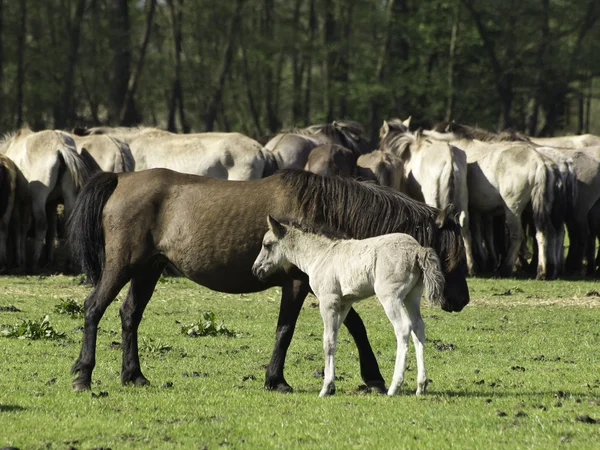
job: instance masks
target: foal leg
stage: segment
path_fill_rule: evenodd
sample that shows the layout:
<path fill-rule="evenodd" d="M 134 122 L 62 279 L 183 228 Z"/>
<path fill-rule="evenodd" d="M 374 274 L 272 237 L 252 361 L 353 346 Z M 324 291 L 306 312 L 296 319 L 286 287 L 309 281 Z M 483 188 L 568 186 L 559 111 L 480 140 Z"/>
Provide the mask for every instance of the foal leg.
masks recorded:
<path fill-rule="evenodd" d="M 323 342 L 323 347 L 325 358 L 324 381 L 323 386 L 319 394 L 319 398 L 331 395 L 335 393 L 335 368 L 334 359 L 337 342 L 337 337 L 340 325 L 351 306 L 350 304 L 342 305 L 340 297 L 335 295 L 330 295 L 319 298 L 320 310 L 324 325 Z"/>
<path fill-rule="evenodd" d="M 404 302 L 406 309 L 412 332 L 412 338 L 416 353 L 417 369 L 417 395 L 425 394 L 428 382 L 424 360 L 425 332 L 425 325 L 420 312 L 420 303 L 423 290 L 423 284 L 419 283 L 409 292 Z"/>
<path fill-rule="evenodd" d="M 284 377 L 284 365 L 287 351 L 291 342 L 298 317 L 304 301 L 310 289 L 307 276 L 301 279 L 290 279 L 286 280 L 282 287 L 282 295 L 276 333 L 276 340 L 271 359 L 267 369 L 264 387 L 268 390 L 275 390 L 279 392 L 293 392 L 292 388 L 286 381 Z"/>
<path fill-rule="evenodd" d="M 388 391 L 388 395 L 395 395 L 403 384 L 406 365 L 406 357 L 408 349 L 410 332 L 411 332 L 409 319 L 402 305 L 402 301 L 406 294 L 406 289 L 394 292 L 378 296 L 388 318 L 393 326 L 397 341 L 397 349 L 394 373 L 393 378 Z"/>
<path fill-rule="evenodd" d="M 166 264 L 155 264 L 141 270 L 141 273 L 132 278 L 128 294 L 121 307 L 120 312 L 122 327 L 122 345 L 123 351 L 122 360 L 121 381 L 124 386 L 130 382 L 137 386 L 147 385 L 151 383 L 142 374 L 139 360 L 138 341 L 138 328 L 142 318 L 144 310 L 148 303 L 153 293 L 157 282 Z"/>
<path fill-rule="evenodd" d="M 129 279 L 127 272 L 123 268 L 119 271 L 113 270 L 106 268 L 98 284 L 85 300 L 84 307 L 85 314 L 83 335 L 82 340 L 82 346 L 79 357 L 73 365 L 71 371 L 72 374 L 79 374 L 77 378 L 73 380 L 72 385 L 75 391 L 87 390 L 91 388 L 91 380 L 92 374 L 95 364 L 96 340 L 97 336 L 98 324 L 108 306 L 114 299 Z"/>

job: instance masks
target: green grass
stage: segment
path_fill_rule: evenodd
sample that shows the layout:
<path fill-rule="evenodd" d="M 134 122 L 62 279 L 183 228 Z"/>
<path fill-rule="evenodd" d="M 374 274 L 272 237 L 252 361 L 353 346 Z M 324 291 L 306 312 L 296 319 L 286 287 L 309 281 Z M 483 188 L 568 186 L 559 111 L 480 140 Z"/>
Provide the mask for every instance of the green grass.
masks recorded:
<path fill-rule="evenodd" d="M 121 353 L 118 309 L 120 300 L 111 305 L 101 323 L 92 393 L 72 393 L 69 370 L 80 349 L 82 317 L 56 313 L 56 306 L 71 298 L 81 304 L 90 288 L 78 284 L 79 278 L 59 276 L 55 277 L 0 277 L 0 306 L 13 305 L 22 312 L 0 311 L 0 324 L 12 326 L 49 315 L 52 328 L 66 334 L 63 339 L 35 340 L 0 337 L 0 445 L 29 449 L 46 448 L 237 448 L 562 448 L 598 448 L 600 432 L 600 298 L 593 295 L 598 283 L 581 281 L 469 280 L 473 301 L 461 314 L 450 314 L 428 307 L 422 308 L 427 326 L 426 364 L 431 382 L 427 396 L 416 398 L 414 351 L 411 344 L 406 382 L 401 395 L 392 398 L 362 392 L 356 350 L 346 330 L 341 330 L 337 355 L 337 393 L 329 399 L 317 398 L 322 380 L 312 375 L 323 367 L 321 336 L 322 324 L 314 296 L 307 298 L 287 360 L 286 377 L 296 392 L 286 395 L 263 391 L 264 367 L 270 359 L 278 310 L 279 289 L 251 295 L 230 295 L 215 293 L 178 278 L 161 279 L 140 327 L 142 369 L 153 385 L 147 388 L 121 387 L 119 380 Z M 395 354 L 393 330 L 377 301 L 368 300 L 358 305 L 386 381 L 391 379 Z M 210 311 L 235 337 L 222 335 L 191 338 L 182 333 L 182 326 L 203 321 L 203 313 Z M 599 420 L 598 425 L 577 420 L 585 415 Z"/>

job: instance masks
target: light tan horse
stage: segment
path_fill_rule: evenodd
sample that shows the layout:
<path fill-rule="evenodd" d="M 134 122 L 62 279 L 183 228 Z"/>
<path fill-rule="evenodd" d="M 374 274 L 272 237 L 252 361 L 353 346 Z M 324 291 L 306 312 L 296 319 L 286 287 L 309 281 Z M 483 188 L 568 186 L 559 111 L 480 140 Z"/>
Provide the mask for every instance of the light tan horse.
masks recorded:
<path fill-rule="evenodd" d="M 0 272 L 15 267 L 20 271 L 24 270 L 26 265 L 26 239 L 31 220 L 31 201 L 27 182 L 20 170 L 7 156 L 0 154 Z M 10 253 L 13 253 L 14 257 L 10 259 Z"/>
<path fill-rule="evenodd" d="M 109 135 L 94 135 L 84 136 L 72 135 L 79 154 L 86 152 L 92 157 L 102 171 L 118 173 L 123 172 L 131 172 L 135 170 L 135 161 L 129 146 L 126 142 Z"/>
<path fill-rule="evenodd" d="M 99 127 L 84 131 L 87 135 L 106 134 L 128 143 L 135 162 L 136 171 L 154 168 L 166 168 L 183 173 L 207 176 L 214 178 L 232 180 L 249 180 L 262 178 L 266 167 L 272 156 L 256 141 L 240 133 L 222 133 L 218 132 L 187 134 L 176 134 L 154 128 L 121 128 Z"/>
<path fill-rule="evenodd" d="M 466 152 L 468 166 L 467 173 L 469 200 L 474 241 L 484 263 L 488 260 L 490 251 L 494 248 L 484 248 L 482 244 L 481 227 L 484 218 L 503 213 L 509 233 L 509 244 L 507 254 L 500 267 L 500 273 L 505 276 L 513 273 L 524 234 L 521 221 L 526 205 L 531 202 L 538 246 L 538 256 L 537 279 L 555 277 L 557 262 L 553 257 L 554 240 L 558 238 L 552 222 L 552 210 L 555 193 L 555 171 L 550 169 L 551 163 L 526 142 L 485 142 L 478 140 L 460 139 L 453 133 L 441 133 L 433 131 L 424 131 L 425 136 L 449 142 Z"/>
<path fill-rule="evenodd" d="M 402 161 L 403 175 L 405 182 L 403 192 L 420 201 L 439 209 L 446 209 L 451 203 L 454 207 L 460 224 L 465 246 L 468 270 L 471 275 L 475 274 L 472 243 L 469 218 L 469 196 L 467 188 L 467 161 L 465 153 L 461 149 L 442 141 L 427 139 L 422 136 L 420 132 L 412 133 L 408 130 L 409 119 L 402 121 L 397 118 L 384 122 L 380 130 L 380 150 L 394 155 Z"/>
<path fill-rule="evenodd" d="M 37 268 L 40 263 L 44 241 L 46 241 L 47 257 L 48 262 L 52 262 L 57 215 L 56 208 L 51 205 L 64 202 L 65 217 L 68 218 L 78 191 L 93 173 L 88 158 L 78 155 L 73 137 L 63 131 L 50 130 L 35 132 L 25 128 L 15 133 L 7 135 L 0 142 L 0 152 L 12 159 L 22 172 L 28 184 L 32 202 L 32 210 L 34 225 L 34 238 L 32 260 L 32 268 Z"/>
<path fill-rule="evenodd" d="M 600 146 L 600 137 L 592 134 L 584 134 L 582 135 L 547 137 L 529 137 L 530 140 L 537 145 L 554 147 L 573 148 L 581 149 L 587 147 L 596 146 Z"/>

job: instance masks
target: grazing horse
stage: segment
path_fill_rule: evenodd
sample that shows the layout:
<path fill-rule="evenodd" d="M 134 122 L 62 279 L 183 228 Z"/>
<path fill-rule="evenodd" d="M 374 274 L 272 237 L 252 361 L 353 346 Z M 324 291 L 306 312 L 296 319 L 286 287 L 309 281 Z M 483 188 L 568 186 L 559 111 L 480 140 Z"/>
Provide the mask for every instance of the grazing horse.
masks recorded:
<path fill-rule="evenodd" d="M 393 119 L 384 123 L 380 130 L 380 143 L 379 148 L 386 153 L 391 153 L 402 161 L 405 183 L 403 192 L 418 200 L 440 209 L 445 209 L 448 205 L 454 204 L 464 238 L 468 270 L 471 275 L 475 274 L 469 218 L 467 179 L 467 162 L 465 153 L 459 148 L 444 142 L 424 138 L 419 131 L 415 134 L 410 132 L 407 126 L 408 120 Z"/>
<path fill-rule="evenodd" d="M 31 201 L 27 182 L 20 170 L 7 156 L 0 154 L 0 271 L 4 271 L 12 265 L 20 270 L 24 270 L 26 265 L 26 239 L 31 220 Z M 9 256 L 9 246 L 14 254 L 13 262 Z M 11 236 L 12 247 L 8 245 L 8 236 Z"/>
<path fill-rule="evenodd" d="M 81 134 L 87 135 L 106 134 L 128 143 L 135 162 L 135 171 L 156 168 L 165 168 L 188 174 L 200 175 L 229 180 L 248 180 L 261 178 L 268 171 L 274 171 L 274 157 L 256 141 L 240 133 L 225 133 L 217 132 L 186 134 L 177 134 L 155 128 L 97 127 L 83 131 L 75 130 Z"/>
<path fill-rule="evenodd" d="M 509 234 L 509 245 L 507 253 L 499 269 L 501 275 L 508 276 L 513 273 L 524 235 L 521 221 L 526 205 L 531 202 L 538 246 L 537 279 L 552 278 L 556 275 L 557 262 L 554 258 L 553 243 L 557 236 L 553 221 L 552 210 L 554 205 L 556 182 L 554 168 L 549 160 L 537 152 L 527 142 L 486 142 L 478 140 L 462 139 L 454 133 L 442 133 L 435 131 L 423 131 L 426 136 L 451 143 L 465 152 L 467 159 L 467 180 L 471 222 L 473 226 L 473 241 L 484 266 L 489 260 L 494 246 L 482 247 L 481 224 L 492 215 L 504 215 Z"/>
<path fill-rule="evenodd" d="M 11 158 L 21 171 L 28 182 L 32 203 L 32 212 L 34 224 L 34 236 L 32 260 L 33 269 L 39 266 L 45 239 L 47 254 L 47 261 L 52 263 L 57 214 L 55 206 L 60 202 L 64 203 L 65 218 L 69 216 L 77 193 L 93 172 L 93 162 L 88 155 L 78 155 L 73 137 L 66 133 L 55 129 L 36 132 L 26 129 L 22 129 L 15 133 L 7 135 L 0 142 L 0 152 Z"/>
<path fill-rule="evenodd" d="M 72 135 L 79 154 L 86 152 L 90 155 L 97 164 L 99 169 L 106 172 L 132 172 L 135 168 L 135 161 L 129 146 L 126 142 L 109 135 L 97 134 L 93 134 L 86 136 Z"/>
<path fill-rule="evenodd" d="M 443 303 L 444 278 L 438 257 L 433 249 L 422 247 L 413 237 L 406 234 L 394 233 L 362 240 L 343 240 L 287 222 L 281 223 L 269 216 L 268 220 L 269 230 L 264 237 L 261 251 L 253 266 L 253 271 L 259 278 L 263 279 L 283 268 L 293 265 L 308 275 L 311 289 L 319 300 L 320 310 L 324 325 L 323 346 L 325 358 L 324 382 L 319 397 L 335 394 L 335 374 L 334 357 L 339 327 L 354 303 L 373 295 L 377 296 L 394 328 L 397 341 L 397 352 L 393 378 L 387 395 L 394 395 L 403 384 L 410 333 L 412 333 L 417 362 L 417 395 L 424 394 L 427 386 L 427 376 L 424 362 L 425 326 L 420 313 L 420 300 L 425 285 L 428 298 L 432 303 L 439 305 Z"/>
<path fill-rule="evenodd" d="M 326 144 L 318 147 L 310 152 L 305 168 L 305 170 L 324 176 L 336 176 L 353 177 L 356 172 L 356 166 L 357 156 L 351 150 L 336 144 Z"/>
<path fill-rule="evenodd" d="M 352 151 L 358 157 L 363 154 L 367 153 L 371 150 L 368 144 L 363 138 L 364 132 L 361 125 L 355 121 L 333 121 L 329 124 L 314 125 L 306 128 L 298 128 L 283 132 L 270 139 L 264 147 L 271 151 L 279 169 L 294 168 L 302 169 L 306 166 L 310 153 L 318 146 L 326 144 L 338 144 Z"/>
<path fill-rule="evenodd" d="M 190 175 L 163 169 L 118 174 L 100 173 L 86 185 L 78 197 L 69 225 L 70 246 L 94 287 L 84 303 L 85 321 L 81 352 L 72 370 L 80 374 L 73 382 L 74 390 L 89 389 L 94 366 L 98 324 L 106 309 L 125 285 L 130 282 L 129 292 L 121 307 L 123 361 L 121 375 L 122 383 L 147 384 L 147 380 L 141 372 L 138 353 L 138 328 L 144 310 L 168 261 L 186 277 L 213 290 L 231 293 L 258 292 L 273 286 L 282 286 L 282 298 L 277 326 L 275 347 L 266 373 L 265 388 L 286 392 L 291 390 L 283 375 L 284 361 L 303 302 L 310 289 L 306 275 L 294 268 L 280 273 L 263 282 L 252 274 L 252 265 L 260 251 L 262 239 L 267 230 L 266 215 L 285 217 L 310 225 L 325 225 L 359 239 L 395 232 L 412 234 L 421 244 L 433 247 L 441 258 L 446 282 L 442 307 L 445 311 L 460 311 L 469 301 L 464 251 L 459 225 L 435 208 L 427 206 L 391 189 L 340 177 L 324 177 L 300 170 L 284 170 L 261 180 L 234 182 Z M 384 383 L 359 316 L 352 309 L 344 321 L 358 346 L 362 378 L 368 386 L 384 390 Z"/>

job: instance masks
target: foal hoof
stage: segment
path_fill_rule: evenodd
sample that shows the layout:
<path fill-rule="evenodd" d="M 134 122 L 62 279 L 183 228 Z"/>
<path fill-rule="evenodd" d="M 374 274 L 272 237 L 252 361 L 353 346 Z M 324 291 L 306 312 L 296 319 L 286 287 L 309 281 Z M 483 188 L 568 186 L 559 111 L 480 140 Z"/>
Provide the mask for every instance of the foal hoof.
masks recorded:
<path fill-rule="evenodd" d="M 133 381 L 134 386 L 138 387 L 149 386 L 152 384 L 144 377 L 139 377 Z"/>
<path fill-rule="evenodd" d="M 72 387 L 73 391 L 78 392 L 91 390 L 91 388 L 90 383 L 82 380 L 77 380 L 77 379 L 72 382 Z"/>

